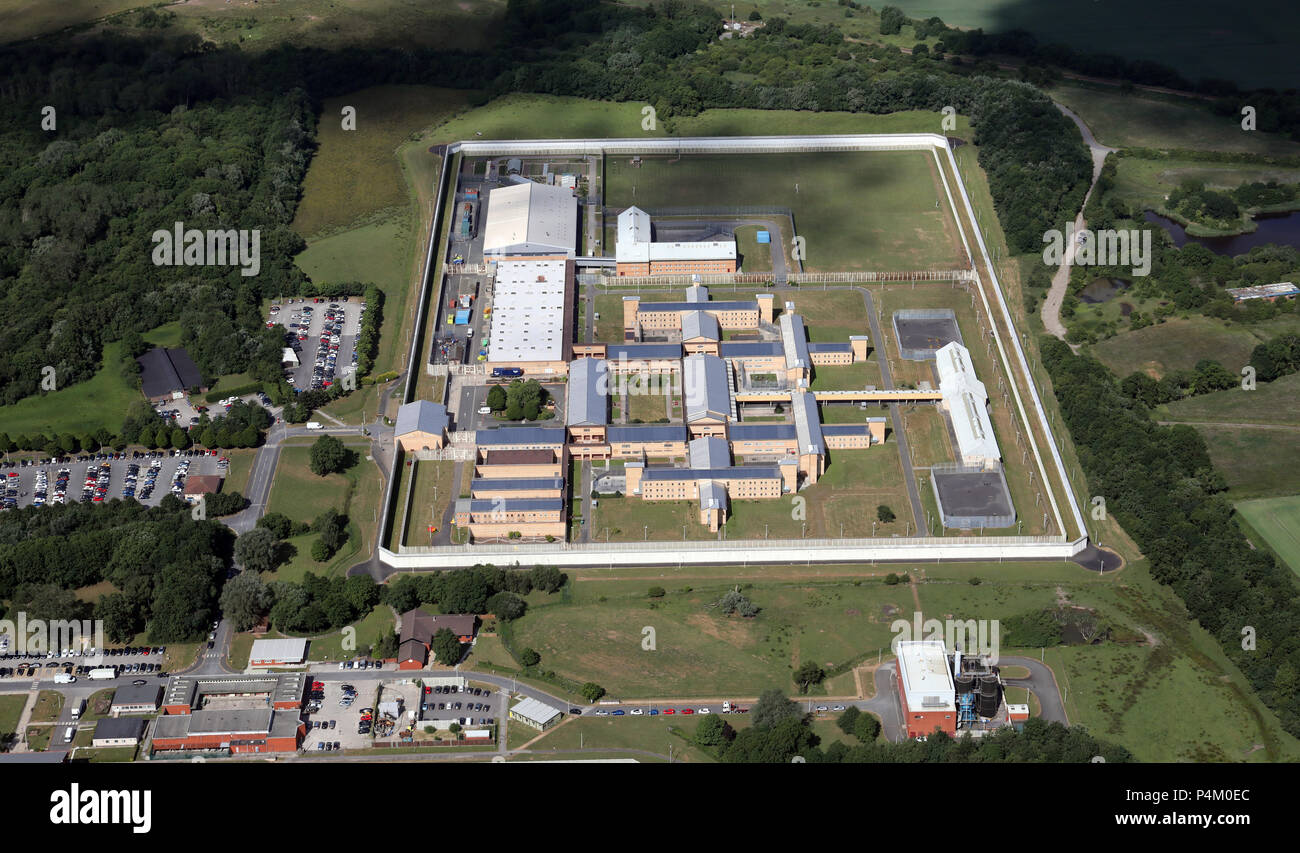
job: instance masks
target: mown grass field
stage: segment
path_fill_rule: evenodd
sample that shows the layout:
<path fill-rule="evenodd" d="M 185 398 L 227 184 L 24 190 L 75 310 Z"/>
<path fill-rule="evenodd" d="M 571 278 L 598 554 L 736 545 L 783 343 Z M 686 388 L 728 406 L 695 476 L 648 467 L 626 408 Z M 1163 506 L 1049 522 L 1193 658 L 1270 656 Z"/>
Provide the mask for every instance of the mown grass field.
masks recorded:
<path fill-rule="evenodd" d="M 1050 90 L 1051 97 L 1071 109 L 1082 118 L 1099 141 L 1112 147 L 1132 147 L 1202 149 L 1262 154 L 1291 155 L 1300 153 L 1300 145 L 1278 136 L 1254 131 L 1243 131 L 1240 125 L 1241 116 L 1214 116 L 1207 105 L 1188 99 L 1168 99 L 1139 93 L 1125 96 L 1117 88 L 1059 85 Z"/>
<path fill-rule="evenodd" d="M 320 564 L 311 558 L 310 547 L 316 537 L 315 533 L 289 538 L 288 542 L 295 550 L 295 555 L 272 575 L 278 580 L 299 580 L 308 571 L 318 574 L 338 575 L 373 552 L 378 526 L 377 514 L 382 500 L 383 479 L 376 465 L 364 459 L 369 447 L 368 443 L 344 440 L 346 445 L 359 456 L 357 462 L 345 471 L 320 477 L 310 471 L 310 445 L 286 445 L 281 452 L 266 512 L 279 512 L 296 521 L 309 522 L 330 507 L 348 516 L 347 540 L 329 561 Z"/>
<path fill-rule="evenodd" d="M 743 226 L 735 229 L 735 236 L 741 269 L 746 273 L 770 272 L 772 268 L 771 244 L 758 244 L 757 239 L 757 232 L 762 229 L 758 226 Z M 780 239 L 779 234 L 775 239 Z"/>
<path fill-rule="evenodd" d="M 450 461 L 417 461 L 411 468 L 404 467 L 403 478 L 413 475 L 412 485 L 415 491 L 411 502 L 411 513 L 405 520 L 403 527 L 404 533 L 402 545 L 429 545 L 428 525 L 442 526 L 442 514 L 449 501 L 454 501 L 459 495 L 459 488 L 452 481 L 455 463 Z M 407 483 L 402 482 L 402 491 L 398 492 L 399 508 L 404 505 Z"/>
<path fill-rule="evenodd" d="M 731 206 L 767 206 L 792 209 L 797 233 L 806 240 L 805 270 L 900 270 L 953 268 L 960 256 L 960 242 L 945 205 L 936 204 L 942 194 L 931 156 L 925 152 L 900 152 L 728 155 L 645 156 L 636 168 L 627 157 L 606 157 L 606 203 L 618 207 L 635 204 L 655 213 L 656 208 L 695 208 L 710 214 L 725 215 Z"/>
<path fill-rule="evenodd" d="M 1237 388 L 1185 398 L 1162 406 L 1156 411 L 1160 420 L 1199 422 L 1210 421 L 1230 423 L 1270 424 L 1300 426 L 1300 374 L 1291 374 L 1269 382 L 1260 382 L 1252 392 Z"/>
<path fill-rule="evenodd" d="M 1292 496 L 1236 502 L 1235 507 L 1247 523 L 1293 571 L 1300 575 L 1300 496 Z"/>
<path fill-rule="evenodd" d="M 6 741 L 17 732 L 17 726 L 27 701 L 27 694 L 9 694 L 0 696 L 0 742 Z"/>
<path fill-rule="evenodd" d="M 511 94 L 461 115 L 422 134 L 420 142 L 446 142 L 474 138 L 479 131 L 484 139 L 668 136 L 662 121 L 653 131 L 643 130 L 640 102 L 618 103 L 545 95 Z M 936 132 L 943 116 L 933 111 L 906 111 L 882 115 L 841 112 L 813 112 L 789 110 L 710 109 L 697 116 L 677 120 L 674 134 L 682 136 L 716 136 L 839 133 L 881 133 Z M 968 139 L 972 133 L 967 117 L 957 115 L 957 127 L 948 134 Z"/>
<path fill-rule="evenodd" d="M 355 630 L 356 649 L 343 649 L 345 634 L 343 629 L 323 635 L 309 637 L 308 659 L 312 661 L 334 661 L 351 659 L 379 641 L 385 632 L 395 631 L 396 622 L 391 609 L 383 605 L 379 605 L 363 618 L 349 627 Z M 235 634 L 232 639 L 229 656 L 230 666 L 238 672 L 247 667 L 253 642 L 257 638 L 276 639 L 290 636 L 271 630 L 262 637 L 256 637 L 249 632 Z"/>
<path fill-rule="evenodd" d="M 0 0 L 0 40 L 6 42 L 17 41 L 53 32 L 146 5 L 142 0 L 63 0 L 53 3 L 42 0 Z"/>

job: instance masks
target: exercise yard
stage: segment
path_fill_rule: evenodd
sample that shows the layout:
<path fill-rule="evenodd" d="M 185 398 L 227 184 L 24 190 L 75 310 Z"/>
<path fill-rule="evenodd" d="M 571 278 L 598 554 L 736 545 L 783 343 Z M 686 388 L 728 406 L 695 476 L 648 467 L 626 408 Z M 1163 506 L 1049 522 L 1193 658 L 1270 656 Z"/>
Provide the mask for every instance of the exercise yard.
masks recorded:
<path fill-rule="evenodd" d="M 803 263 L 805 271 L 954 269 L 962 263 L 963 251 L 931 154 L 919 151 L 889 151 L 724 155 L 642 156 L 638 167 L 627 155 L 606 157 L 606 204 L 618 209 L 637 204 L 652 215 L 698 213 L 721 217 L 766 209 L 791 211 L 798 234 L 805 239 L 806 255 Z"/>

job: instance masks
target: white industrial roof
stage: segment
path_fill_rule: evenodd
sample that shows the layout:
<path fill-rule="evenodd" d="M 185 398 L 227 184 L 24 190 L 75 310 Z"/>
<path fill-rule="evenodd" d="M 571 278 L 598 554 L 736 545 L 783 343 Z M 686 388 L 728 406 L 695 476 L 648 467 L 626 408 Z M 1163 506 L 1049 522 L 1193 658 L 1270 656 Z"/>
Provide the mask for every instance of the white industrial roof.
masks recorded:
<path fill-rule="evenodd" d="M 512 708 L 512 712 L 542 725 L 559 715 L 562 711 L 532 698 L 525 698 Z"/>
<path fill-rule="evenodd" d="M 575 255 L 577 243 L 577 201 L 572 191 L 566 188 L 530 182 L 493 189 L 489 194 L 483 241 L 483 253 L 490 255 L 543 253 Z"/>
<path fill-rule="evenodd" d="M 936 352 L 936 367 L 939 377 L 939 388 L 952 421 L 962 462 L 969 464 L 984 464 L 999 461 L 1001 454 L 987 410 L 987 394 L 984 384 L 977 379 L 967 348 L 956 342 L 951 342 Z"/>
<path fill-rule="evenodd" d="M 943 641 L 934 640 L 920 641 L 898 640 L 893 648 L 898 657 L 900 675 L 908 710 L 913 711 L 955 711 L 955 689 Z"/>
<path fill-rule="evenodd" d="M 305 659 L 308 641 L 304 639 L 258 639 L 253 642 L 249 660 L 254 661 L 300 662 Z"/>
<path fill-rule="evenodd" d="M 493 294 L 493 310 L 489 335 L 488 362 L 555 361 L 562 359 L 564 347 L 564 316 L 567 281 L 567 262 L 559 259 L 498 262 Z"/>
<path fill-rule="evenodd" d="M 804 324 L 801 315 L 787 311 L 781 314 L 778 320 L 782 341 L 785 359 L 785 365 L 787 369 L 801 368 L 806 369 L 811 367 L 811 362 Z"/>

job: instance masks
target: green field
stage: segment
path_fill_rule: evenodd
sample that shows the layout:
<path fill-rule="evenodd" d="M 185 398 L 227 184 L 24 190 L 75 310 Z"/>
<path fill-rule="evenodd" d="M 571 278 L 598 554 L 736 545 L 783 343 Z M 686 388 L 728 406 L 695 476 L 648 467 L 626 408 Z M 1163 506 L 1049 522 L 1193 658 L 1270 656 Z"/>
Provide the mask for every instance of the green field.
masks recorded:
<path fill-rule="evenodd" d="M 10 694 L 0 696 L 0 744 L 4 743 L 17 732 L 17 725 L 27 701 L 27 694 Z"/>
<path fill-rule="evenodd" d="M 1171 318 L 1165 322 L 1134 331 L 1128 331 L 1093 345 L 1091 352 L 1120 378 L 1138 370 L 1159 379 L 1171 370 L 1193 368 L 1200 359 L 1216 359 L 1231 372 L 1246 364 L 1252 349 L 1262 340 L 1245 327 L 1202 316 Z"/>
<path fill-rule="evenodd" d="M 955 268 L 962 250 L 946 204 L 937 204 L 942 193 L 930 154 L 905 150 L 898 152 L 727 155 L 645 156 L 637 167 L 626 157 L 606 157 L 606 203 L 618 207 L 636 204 L 652 213 L 664 208 L 691 208 L 710 215 L 725 216 L 734 206 L 758 206 L 792 210 L 797 233 L 806 240 L 805 270 L 902 270 Z"/>
<path fill-rule="evenodd" d="M 52 32 L 146 5 L 142 0 L 63 0 L 53 3 L 42 0 L 0 0 L 0 41 L 8 42 L 20 40 Z"/>
<path fill-rule="evenodd" d="M 345 630 L 309 637 L 308 656 L 309 661 L 334 661 L 350 659 L 377 643 L 385 632 L 392 632 L 397 625 L 391 608 L 380 604 L 363 618 L 349 627 L 355 630 L 355 649 L 344 649 Z M 272 630 L 257 638 L 251 633 L 238 633 L 233 636 L 229 656 L 230 666 L 237 671 L 241 671 L 247 667 L 253 641 L 260 638 L 276 639 L 288 636 Z"/>
<path fill-rule="evenodd" d="M 1060 85 L 1049 90 L 1051 97 L 1077 113 L 1101 143 L 1114 147 L 1201 149 L 1276 155 L 1300 155 L 1300 145 L 1277 135 L 1242 130 L 1239 116 L 1215 116 L 1207 105 L 1190 99 L 1176 99 L 1138 94 L 1125 95 L 1112 87 L 1091 87 Z"/>
<path fill-rule="evenodd" d="M 347 541 L 327 563 L 317 563 L 309 554 L 316 534 L 307 534 L 287 539 L 295 552 L 291 559 L 277 570 L 270 579 L 298 581 L 307 571 L 327 575 L 338 575 L 371 553 L 375 544 L 378 511 L 382 499 L 383 479 L 376 465 L 364 459 L 369 447 L 365 442 L 345 441 L 349 448 L 359 455 L 357 463 L 343 472 L 319 477 L 309 469 L 310 445 L 286 445 L 281 452 L 266 512 L 279 512 L 296 521 L 309 522 L 330 507 L 348 516 Z"/>
<path fill-rule="evenodd" d="M 738 258 L 742 270 L 746 273 L 770 272 L 772 268 L 772 244 L 758 244 L 757 239 L 757 231 L 762 230 L 759 225 L 737 227 L 734 232 L 736 238 Z M 776 235 L 774 241 L 779 240 L 780 236 Z"/>
<path fill-rule="evenodd" d="M 1300 575 L 1300 495 L 1267 499 L 1240 501 L 1235 504 L 1235 508 L 1249 525 L 1293 571 Z"/>
<path fill-rule="evenodd" d="M 1233 423 L 1268 424 L 1300 426 L 1300 374 L 1291 374 L 1269 382 L 1260 382 L 1252 392 L 1236 388 L 1190 397 L 1164 405 L 1156 411 L 1160 420 L 1197 422 L 1210 421 Z"/>
<path fill-rule="evenodd" d="M 422 133 L 418 141 L 423 144 L 471 139 L 479 132 L 487 139 L 586 138 L 668 135 L 662 121 L 654 131 L 643 131 L 640 102 L 619 103 L 544 95 L 510 94 Z M 908 111 L 879 115 L 844 112 L 814 112 L 791 110 L 709 109 L 696 116 L 676 120 L 675 135 L 688 136 L 778 135 L 782 134 L 935 132 L 943 116 L 936 112 Z M 972 133 L 967 117 L 958 115 L 956 128 L 949 135 L 969 139 Z"/>
<path fill-rule="evenodd" d="M 401 544 L 417 546 L 430 544 L 427 528 L 430 524 L 441 527 L 443 511 L 449 502 L 459 497 L 458 484 L 452 484 L 452 477 L 456 463 L 449 461 L 417 461 L 412 468 L 404 468 L 403 477 L 409 472 L 414 472 L 413 487 L 415 491 L 411 505 L 411 515 L 404 520 L 404 534 Z M 405 505 L 407 482 L 402 482 L 398 493 L 399 509 Z"/>

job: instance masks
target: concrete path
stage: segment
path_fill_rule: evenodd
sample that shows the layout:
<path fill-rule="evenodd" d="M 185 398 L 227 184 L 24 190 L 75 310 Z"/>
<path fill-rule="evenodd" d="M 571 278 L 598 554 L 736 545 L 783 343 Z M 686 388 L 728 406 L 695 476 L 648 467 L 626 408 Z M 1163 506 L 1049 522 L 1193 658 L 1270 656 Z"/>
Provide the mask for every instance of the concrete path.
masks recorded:
<path fill-rule="evenodd" d="M 1042 310 L 1042 318 L 1047 331 L 1058 339 L 1065 340 L 1066 330 L 1060 319 L 1060 311 L 1068 289 L 1070 270 L 1077 246 L 1073 239 L 1066 244 L 1064 261 L 1056 270 L 1052 279 L 1052 284 Z M 1083 206 L 1074 220 L 1075 234 L 1086 228 L 1083 212 L 1099 177 L 1107 155 L 1118 150 L 1101 144 L 1095 139 L 1090 130 L 1079 116 L 1057 102 L 1056 107 L 1077 125 L 1081 132 L 1084 143 L 1088 146 L 1093 163 L 1092 182 L 1084 199 Z"/>

